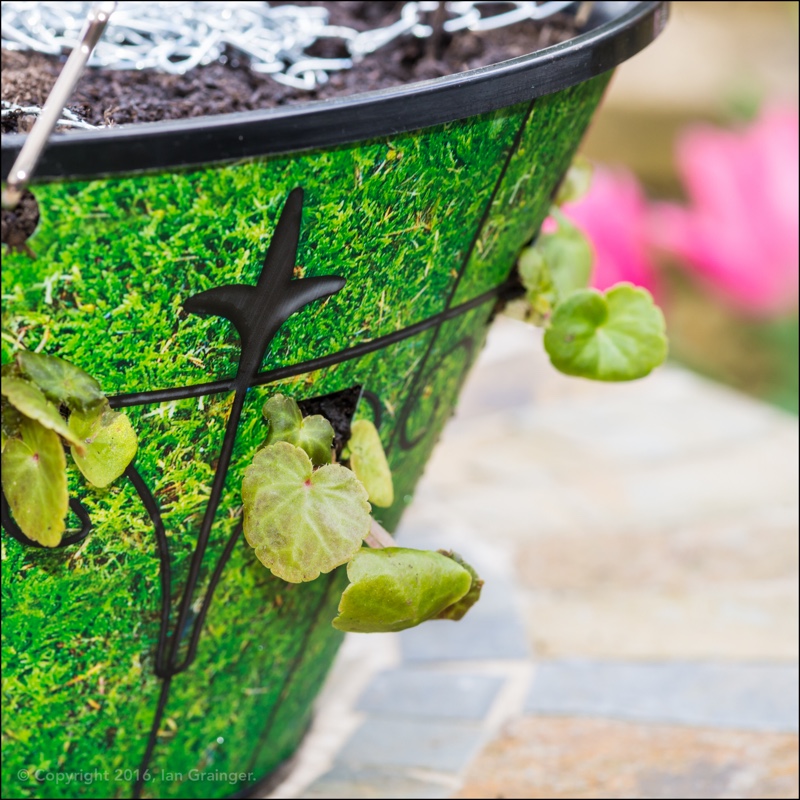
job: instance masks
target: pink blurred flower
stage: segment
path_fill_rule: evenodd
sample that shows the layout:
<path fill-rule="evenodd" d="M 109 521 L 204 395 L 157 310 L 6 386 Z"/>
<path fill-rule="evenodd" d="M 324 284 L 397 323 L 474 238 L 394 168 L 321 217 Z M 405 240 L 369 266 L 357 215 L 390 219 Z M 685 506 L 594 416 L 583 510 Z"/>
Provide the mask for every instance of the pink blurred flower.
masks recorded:
<path fill-rule="evenodd" d="M 796 308 L 798 287 L 798 115 L 795 109 L 769 109 L 754 123 L 742 130 L 732 131 L 706 126 L 691 127 L 679 140 L 677 150 L 678 165 L 690 200 L 688 208 L 675 204 L 654 205 L 651 221 L 652 241 L 677 258 L 710 287 L 742 310 L 757 315 L 776 315 Z"/>
<path fill-rule="evenodd" d="M 625 169 L 596 166 L 593 172 L 590 192 L 577 202 L 563 205 L 562 211 L 588 238 L 595 253 L 591 285 L 602 290 L 620 281 L 628 281 L 657 293 L 657 280 L 656 271 L 648 252 L 648 208 L 645 196 L 635 176 Z"/>

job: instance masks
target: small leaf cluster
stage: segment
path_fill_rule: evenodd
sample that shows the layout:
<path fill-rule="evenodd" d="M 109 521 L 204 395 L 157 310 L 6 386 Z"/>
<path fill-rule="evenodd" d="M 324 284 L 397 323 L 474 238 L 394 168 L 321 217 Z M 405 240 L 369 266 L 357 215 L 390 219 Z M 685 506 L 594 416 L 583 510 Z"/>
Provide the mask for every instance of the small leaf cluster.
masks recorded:
<path fill-rule="evenodd" d="M 346 563 L 350 584 L 343 593 L 334 626 L 341 630 L 357 632 L 398 631 L 435 618 L 459 620 L 479 597 L 482 583 L 473 569 L 455 554 L 382 546 L 371 549 L 362 546 L 377 524 L 371 517 L 371 504 L 388 507 L 394 500 L 391 474 L 378 432 L 370 421 L 354 421 L 344 454 L 350 467 L 333 462 L 333 427 L 322 415 L 303 416 L 295 400 L 279 394 L 270 398 L 262 409 L 270 429 L 265 440 L 246 469 L 242 486 L 244 535 L 260 562 L 278 577 L 292 583 L 310 581 Z"/>
<path fill-rule="evenodd" d="M 45 547 L 54 547 L 59 544 L 66 529 L 66 520 L 69 504 L 65 445 L 69 447 L 73 460 L 88 482 L 97 487 L 106 487 L 121 475 L 135 456 L 138 441 L 127 415 L 112 410 L 97 381 L 81 369 L 57 357 L 20 350 L 12 362 L 2 367 L 2 487 L 12 513 L 22 532 L 30 539 Z"/>
<path fill-rule="evenodd" d="M 540 234 L 534 245 L 523 250 L 518 261 L 518 272 L 526 291 L 526 320 L 545 328 L 544 345 L 553 365 L 565 374 L 605 381 L 621 381 L 637 379 L 647 375 L 666 358 L 668 347 L 663 314 L 647 290 L 628 283 L 619 283 L 603 292 L 588 287 L 591 276 L 593 256 L 589 242 L 558 208 L 560 204 L 575 201 L 588 190 L 592 167 L 580 157 L 573 164 L 559 190 L 550 214 L 557 224 L 557 231 Z"/>

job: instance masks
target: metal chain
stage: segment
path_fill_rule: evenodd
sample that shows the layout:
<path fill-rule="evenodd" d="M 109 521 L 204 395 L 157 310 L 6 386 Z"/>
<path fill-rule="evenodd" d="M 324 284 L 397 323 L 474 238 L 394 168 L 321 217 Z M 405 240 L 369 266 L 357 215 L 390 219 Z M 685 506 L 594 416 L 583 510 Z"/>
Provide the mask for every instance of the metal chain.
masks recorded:
<path fill-rule="evenodd" d="M 42 113 L 42 108 L 35 105 L 21 105 L 4 100 L 0 101 L 2 107 L 0 110 L 0 119 L 12 118 L 18 116 L 30 116 L 39 117 Z M 76 128 L 92 130 L 102 126 L 96 126 L 86 122 L 80 118 L 77 114 L 68 108 L 64 107 L 56 124 L 56 128 Z"/>
<path fill-rule="evenodd" d="M 253 72 L 269 74 L 274 80 L 300 90 L 311 90 L 328 81 L 330 72 L 348 69 L 358 60 L 404 35 L 428 39 L 435 29 L 424 20 L 440 7 L 438 2 L 406 2 L 397 21 L 389 26 L 360 32 L 350 27 L 330 25 L 328 10 L 318 6 L 270 5 L 265 2 L 188 2 L 120 2 L 88 65 L 106 69 L 152 69 L 181 75 L 196 66 L 226 60 L 232 52 L 246 56 Z M 2 1 L 2 47 L 9 50 L 32 50 L 53 55 L 69 52 L 76 44 L 91 2 L 20 2 L 8 0 Z M 447 18 L 443 26 L 446 32 L 491 30 L 528 20 L 548 18 L 574 4 L 575 0 L 564 2 L 445 2 Z M 308 53 L 314 43 L 323 39 L 340 39 L 349 55 L 345 58 L 321 58 Z M 481 8 L 501 5 L 510 9 L 485 16 Z M 12 112 L 4 107 L 3 115 Z"/>

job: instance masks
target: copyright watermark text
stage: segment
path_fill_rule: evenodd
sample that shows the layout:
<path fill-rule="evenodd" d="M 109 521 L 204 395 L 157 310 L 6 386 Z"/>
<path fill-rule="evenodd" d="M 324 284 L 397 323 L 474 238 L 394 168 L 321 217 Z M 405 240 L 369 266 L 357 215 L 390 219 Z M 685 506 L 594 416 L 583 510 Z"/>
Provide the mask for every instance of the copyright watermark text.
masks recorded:
<path fill-rule="evenodd" d="M 161 781 L 170 783 L 187 781 L 192 782 L 227 783 L 233 784 L 254 782 L 254 774 L 250 772 L 240 772 L 208 771 L 192 769 L 185 772 L 177 772 L 163 769 L 159 770 L 139 770 L 123 769 L 64 772 L 46 769 L 38 769 L 32 770 L 22 769 L 17 772 L 17 777 L 20 782 L 53 783 L 62 785 L 79 784 L 89 785 L 101 782 L 140 782 Z"/>

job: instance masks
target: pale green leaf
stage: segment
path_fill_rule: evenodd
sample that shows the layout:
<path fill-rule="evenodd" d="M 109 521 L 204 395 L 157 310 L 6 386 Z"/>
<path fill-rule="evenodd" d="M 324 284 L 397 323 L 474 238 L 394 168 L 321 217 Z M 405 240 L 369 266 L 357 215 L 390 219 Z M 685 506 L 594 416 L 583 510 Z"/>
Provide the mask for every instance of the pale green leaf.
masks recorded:
<path fill-rule="evenodd" d="M 552 233 L 541 234 L 536 241 L 535 247 L 541 254 L 548 268 L 550 277 L 556 294 L 555 303 L 562 302 L 575 292 L 587 287 L 591 277 L 593 258 L 592 247 L 584 235 L 555 209 L 553 213 L 558 216 L 559 224 L 558 229 Z"/>
<path fill-rule="evenodd" d="M 647 291 L 629 284 L 617 284 L 604 294 L 594 289 L 579 291 L 557 307 L 552 319 L 551 326 L 545 333 L 544 344 L 554 366 L 564 373 L 604 381 L 624 381 L 643 377 L 664 361 L 667 354 L 667 341 L 663 314 Z"/>
<path fill-rule="evenodd" d="M 573 161 L 558 190 L 555 200 L 556 206 L 575 202 L 585 196 L 589 190 L 591 184 L 593 168 L 590 162 L 584 156 L 578 155 Z"/>
<path fill-rule="evenodd" d="M 526 289 L 526 297 L 528 308 L 525 319 L 533 324 L 541 327 L 547 324 L 552 314 L 553 307 L 557 301 L 557 291 L 552 279 L 549 268 L 541 250 L 534 246 L 523 250 L 518 260 L 518 269 L 521 281 Z"/>
<path fill-rule="evenodd" d="M 20 438 L 9 439 L 2 454 L 2 487 L 16 522 L 27 537 L 47 547 L 54 547 L 59 544 L 66 527 L 65 522 L 68 506 L 68 498 L 65 453 L 58 435 L 35 420 L 26 418 L 20 423 Z"/>
<path fill-rule="evenodd" d="M 83 443 L 69 428 L 66 421 L 62 418 L 56 406 L 33 384 L 18 378 L 4 378 L 2 382 L 2 393 L 8 400 L 23 416 L 39 422 L 45 427 L 55 432 L 75 447 L 80 453 L 85 451 Z"/>
<path fill-rule="evenodd" d="M 481 593 L 484 582 L 473 567 L 462 558 L 457 552 L 440 550 L 438 552 L 454 561 L 468 572 L 471 578 L 470 588 L 464 596 L 441 611 L 435 618 L 459 621 L 480 598 Z"/>
<path fill-rule="evenodd" d="M 346 562 L 357 552 L 370 529 L 370 507 L 365 490 L 352 471 L 340 465 L 325 465 L 314 471 L 311 460 L 304 450 L 286 442 L 279 442 L 257 452 L 252 463 L 245 471 L 242 487 L 245 537 L 261 562 L 277 576 L 292 583 L 310 581 Z"/>
<path fill-rule="evenodd" d="M 381 507 L 390 507 L 394 501 L 393 481 L 390 468 L 377 430 L 371 421 L 362 419 L 352 423 L 350 438 L 347 445 L 349 452 L 350 466 L 367 491 L 371 504 Z"/>
<path fill-rule="evenodd" d="M 73 412 L 69 420 L 69 426 L 85 447 L 83 456 L 72 447 L 72 456 L 80 470 L 89 482 L 98 487 L 105 487 L 122 475 L 128 465 L 133 459 L 137 450 L 137 437 L 127 416 L 123 413 L 114 411 L 106 406 L 85 413 Z"/>
<path fill-rule="evenodd" d="M 21 350 L 16 356 L 17 363 L 24 374 L 49 398 L 59 404 L 64 403 L 72 410 L 84 411 L 102 404 L 105 397 L 98 382 L 85 372 L 72 364 L 57 357 Z"/>
<path fill-rule="evenodd" d="M 296 401 L 281 394 L 277 394 L 269 399 L 263 407 L 263 413 L 269 424 L 269 431 L 265 444 L 270 445 L 280 442 L 286 442 L 302 448 L 308 455 L 315 466 L 330 463 L 334 431 L 329 421 L 320 415 L 314 415 L 304 418 Z"/>
<path fill-rule="evenodd" d="M 436 552 L 392 547 L 381 549 L 361 549 L 348 564 L 347 571 L 350 584 L 344 591 L 338 608 L 339 614 L 333 621 L 334 627 L 344 631 L 367 633 L 400 631 L 417 625 L 436 616 L 462 598 L 470 590 L 472 579 L 469 572 L 448 557 Z"/>

